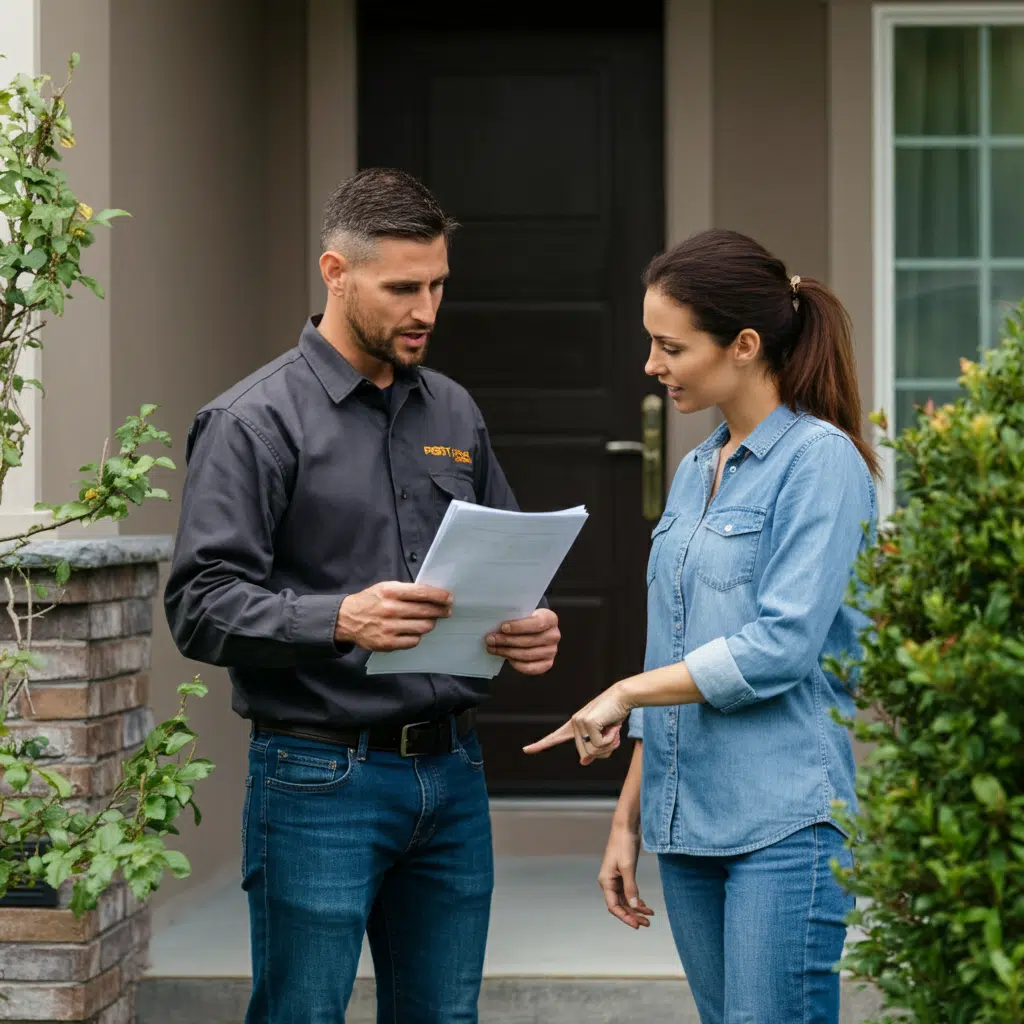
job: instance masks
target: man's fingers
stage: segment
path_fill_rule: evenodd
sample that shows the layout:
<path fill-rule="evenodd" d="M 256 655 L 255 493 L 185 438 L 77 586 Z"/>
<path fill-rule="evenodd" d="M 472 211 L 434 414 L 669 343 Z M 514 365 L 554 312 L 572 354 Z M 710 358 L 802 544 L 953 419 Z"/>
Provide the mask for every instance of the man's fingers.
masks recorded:
<path fill-rule="evenodd" d="M 523 751 L 528 754 L 538 753 L 574 739 L 575 735 L 571 721 L 568 721 L 561 727 L 541 739 L 523 747 Z"/>
<path fill-rule="evenodd" d="M 522 619 L 508 621 L 501 624 L 498 631 L 506 636 L 541 633 L 556 626 L 558 617 L 548 609 L 540 609 L 529 616 Z"/>
<path fill-rule="evenodd" d="M 550 628 L 538 633 L 514 635 L 506 635 L 499 633 L 488 634 L 486 638 L 487 644 L 500 650 L 504 649 L 513 650 L 525 650 L 540 646 L 557 645 L 561 638 L 560 631 L 556 628 Z"/>
<path fill-rule="evenodd" d="M 423 618 L 432 619 L 449 616 L 451 612 L 451 606 L 418 602 L 408 602 L 396 599 L 392 599 L 385 605 L 383 610 L 385 615 L 399 619 L 419 619 Z"/>
<path fill-rule="evenodd" d="M 538 648 L 522 649 L 504 652 L 499 648 L 489 648 L 489 652 L 498 656 L 503 656 L 515 664 L 534 662 L 554 659 L 557 654 L 557 647 L 550 646 Z"/>
<path fill-rule="evenodd" d="M 445 590 L 424 584 L 395 582 L 388 582 L 380 585 L 383 596 L 403 601 L 423 602 L 445 606 L 451 604 L 453 599 L 451 593 Z"/>
<path fill-rule="evenodd" d="M 401 619 L 389 620 L 389 630 L 396 635 L 410 635 L 421 636 L 433 630 L 436 624 L 436 619 Z"/>

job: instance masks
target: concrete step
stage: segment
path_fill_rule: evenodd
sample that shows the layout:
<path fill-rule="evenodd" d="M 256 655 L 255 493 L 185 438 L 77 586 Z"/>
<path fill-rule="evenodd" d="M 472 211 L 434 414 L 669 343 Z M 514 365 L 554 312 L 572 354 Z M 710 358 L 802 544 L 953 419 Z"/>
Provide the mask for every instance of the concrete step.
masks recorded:
<path fill-rule="evenodd" d="M 480 1024 L 620 1024 L 625 1020 L 638 1020 L 648 1024 L 701 1024 L 686 981 L 643 979 L 589 979 L 529 977 L 485 978 L 480 1003 Z M 136 997 L 138 1024 L 239 1024 L 243 1021 L 251 983 L 245 978 L 147 978 L 139 983 Z M 879 1011 L 877 995 L 859 984 L 843 979 L 841 1024 L 858 1024 Z M 346 1018 L 348 1024 L 376 1024 L 373 979 L 358 979 Z"/>

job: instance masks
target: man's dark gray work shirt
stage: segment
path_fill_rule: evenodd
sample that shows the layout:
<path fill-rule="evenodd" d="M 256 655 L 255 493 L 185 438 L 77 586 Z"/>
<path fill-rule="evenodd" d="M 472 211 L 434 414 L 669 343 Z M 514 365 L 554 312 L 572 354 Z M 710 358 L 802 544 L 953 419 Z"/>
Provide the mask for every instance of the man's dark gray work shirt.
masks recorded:
<path fill-rule="evenodd" d="M 177 541 L 164 604 L 177 647 L 189 658 L 230 668 L 234 708 L 242 717 L 273 719 L 292 724 L 346 727 L 419 721 L 474 706 L 487 694 L 487 681 L 433 674 L 365 675 L 368 652 L 334 640 L 335 624 L 343 597 L 383 581 L 412 581 L 452 497 L 506 510 L 518 507 L 492 449 L 480 411 L 464 388 L 437 372 L 421 368 L 398 371 L 390 396 L 358 373 L 317 331 L 318 316 L 306 324 L 297 346 L 201 409 L 189 433 L 186 448 L 187 469 Z"/>

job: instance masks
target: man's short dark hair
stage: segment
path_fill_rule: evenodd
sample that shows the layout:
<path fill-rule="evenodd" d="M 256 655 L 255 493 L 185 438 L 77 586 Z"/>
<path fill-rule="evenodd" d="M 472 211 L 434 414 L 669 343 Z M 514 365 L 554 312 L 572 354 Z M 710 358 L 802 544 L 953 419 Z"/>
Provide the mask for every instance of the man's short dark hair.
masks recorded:
<path fill-rule="evenodd" d="M 334 189 L 325 204 L 320 239 L 321 251 L 342 250 L 351 258 L 359 260 L 372 255 L 375 241 L 382 238 L 398 238 L 429 242 L 443 235 L 447 243 L 458 224 L 446 215 L 429 189 L 413 176 L 397 169 L 387 168 L 368 168 L 345 180 Z"/>

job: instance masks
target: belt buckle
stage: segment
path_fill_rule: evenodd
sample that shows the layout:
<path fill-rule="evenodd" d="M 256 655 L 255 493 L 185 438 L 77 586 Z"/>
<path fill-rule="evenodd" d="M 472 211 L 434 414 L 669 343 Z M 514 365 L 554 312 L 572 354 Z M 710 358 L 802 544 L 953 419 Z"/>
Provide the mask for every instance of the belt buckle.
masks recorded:
<path fill-rule="evenodd" d="M 409 738 L 408 734 L 411 729 L 422 726 L 429 725 L 429 721 L 421 721 L 408 724 L 402 727 L 400 743 L 400 753 L 401 757 L 418 756 L 409 754 L 408 750 Z"/>

